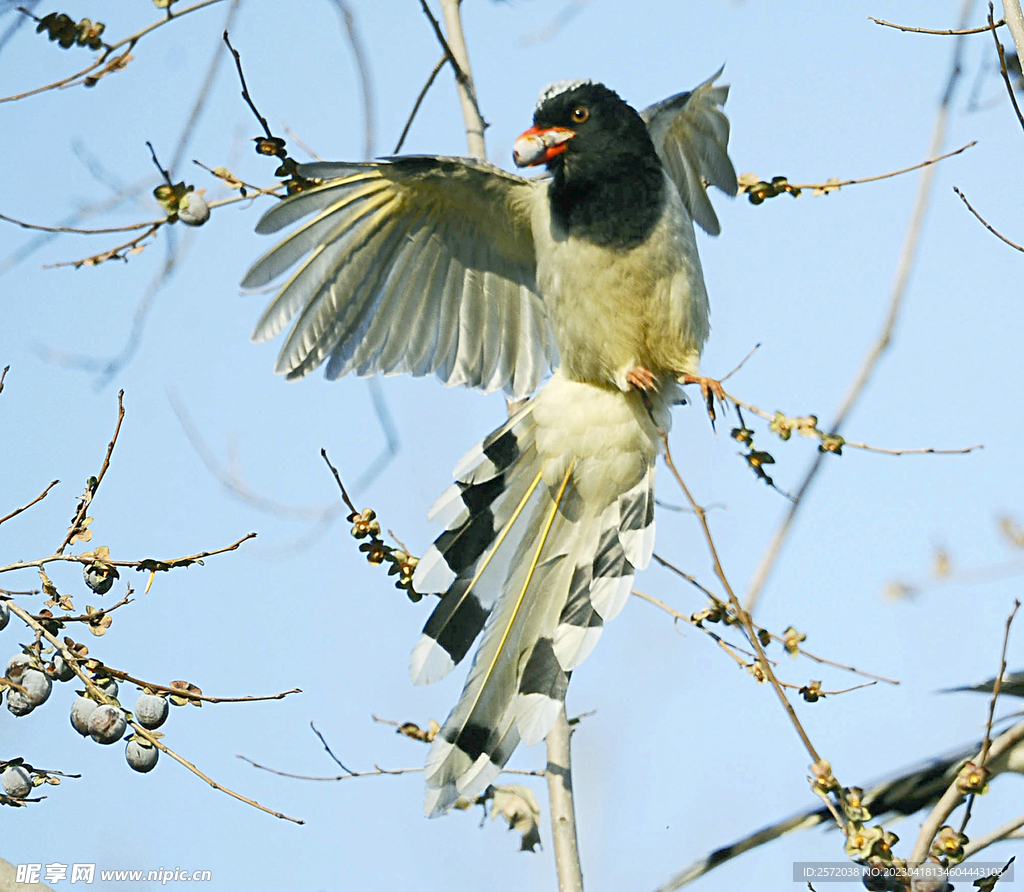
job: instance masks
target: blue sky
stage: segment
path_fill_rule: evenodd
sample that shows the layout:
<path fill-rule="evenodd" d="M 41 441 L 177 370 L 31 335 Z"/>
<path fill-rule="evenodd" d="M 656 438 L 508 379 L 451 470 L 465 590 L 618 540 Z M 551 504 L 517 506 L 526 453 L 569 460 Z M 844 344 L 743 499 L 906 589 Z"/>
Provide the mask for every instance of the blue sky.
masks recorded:
<path fill-rule="evenodd" d="M 94 540 L 120 559 L 169 558 L 224 546 L 253 530 L 260 535 L 237 551 L 158 578 L 147 595 L 135 573 L 136 599 L 89 648 L 106 663 L 157 683 L 185 677 L 215 697 L 304 690 L 283 701 L 174 709 L 165 742 L 219 781 L 307 824 L 279 822 L 214 791 L 167 758 L 147 777 L 129 771 L 120 746 L 100 747 L 71 731 L 69 686 L 23 720 L 0 709 L 0 756 L 80 774 L 31 808 L 5 811 L 1 855 L 11 861 L 97 862 L 100 867 L 212 869 L 217 890 L 443 888 L 497 876 L 494 885 L 552 889 L 554 871 L 546 824 L 542 853 L 519 855 L 516 839 L 475 812 L 426 821 L 418 775 L 316 783 L 271 776 L 235 758 L 237 752 L 286 771 L 330 775 L 336 770 L 309 729 L 311 719 L 350 768 L 418 766 L 426 750 L 370 719 L 443 720 L 462 686 L 461 672 L 429 689 L 412 688 L 405 667 L 430 602 L 413 605 L 359 555 L 345 524 L 264 511 L 228 492 L 202 464 L 170 402 L 183 406 L 211 452 L 264 500 L 326 510 L 338 496 L 318 451 L 325 446 L 347 482 L 356 482 L 385 444 L 365 380 L 283 382 L 271 372 L 279 341 L 254 347 L 247 337 L 266 299 L 238 294 L 237 281 L 270 241 L 252 233 L 266 200 L 221 207 L 199 231 L 164 231 L 142 254 L 87 270 L 40 268 L 112 247 L 118 237 L 61 236 L 9 264 L 36 236 L 5 224 L 0 229 L 0 366 L 11 365 L 0 401 L 0 515 L 32 499 L 54 477 L 63 481 L 42 503 L 0 528 L 0 563 L 48 555 L 60 541 L 86 477 L 96 473 L 115 421 L 117 389 L 124 388 L 127 416 L 112 466 L 92 507 Z M 944 148 L 979 144 L 940 166 L 895 342 L 846 427 L 848 438 L 888 447 L 986 445 L 968 456 L 878 456 L 851 450 L 827 462 L 765 591 L 756 619 L 774 632 L 797 625 L 813 652 L 902 680 L 796 708 L 812 739 L 845 784 L 864 781 L 982 735 L 986 700 L 934 691 L 994 674 L 1004 622 L 1021 577 L 927 586 L 914 600 L 886 601 L 881 592 L 892 579 L 927 580 L 935 547 L 947 548 L 955 568 L 988 567 L 1014 558 L 996 529 L 1000 514 L 1023 516 L 1019 255 L 985 232 L 952 191 L 957 185 L 993 224 L 1018 241 L 1020 130 L 993 69 L 991 37 L 970 37 Z M 724 63 L 736 170 L 804 182 L 880 174 L 924 160 L 953 45 L 947 39 L 882 29 L 866 17 L 955 28 L 959 4 L 932 0 L 833 3 L 590 1 L 553 38 L 529 41 L 564 4 L 466 0 L 463 17 L 492 161 L 510 169 L 510 152 L 546 82 L 571 76 L 598 78 L 639 107 L 699 83 Z M 572 680 L 569 714 L 593 711 L 573 738 L 584 877 L 589 889 L 654 888 L 696 855 L 814 801 L 804 780 L 809 759 L 770 690 L 758 685 L 703 636 L 634 599 Z M 725 374 L 758 342 L 762 346 L 728 387 L 765 410 L 829 417 L 880 326 L 917 181 L 915 173 L 825 196 L 779 197 L 760 206 L 714 197 L 724 234 L 699 238 L 714 326 L 702 364 L 709 375 Z M 46 225 L 154 173 L 145 140 L 170 159 L 227 12 L 221 3 L 144 37 L 127 69 L 89 90 L 74 87 L 0 105 L 7 161 L 0 213 Z M 326 159 L 360 159 L 364 134 L 355 69 L 333 4 L 298 0 L 288 5 L 244 2 L 232 31 L 253 96 L 276 133 L 287 127 Z M 384 473 L 355 496 L 418 553 L 436 534 L 424 517 L 460 455 L 504 418 L 501 398 L 395 377 L 381 384 L 402 447 Z M 723 424 L 716 438 L 699 408 L 677 409 L 671 443 L 676 462 L 699 500 L 717 505 L 711 523 L 728 577 L 742 591 L 787 503 L 751 475 Z M 352 2 L 374 80 L 377 153 L 389 154 L 439 49 L 415 2 Z M 273 164 L 250 150 L 258 129 L 227 66 L 222 68 L 186 156 L 260 184 L 272 180 Z M 703 888 L 790 889 L 793 860 L 843 860 L 839 837 L 810 833 L 745 858 L 704 881 Z M 25 28 L 0 52 L 0 94 L 19 92 L 85 67 L 86 50 L 62 51 Z M 404 151 L 460 154 L 465 144 L 451 76 L 445 71 L 425 100 Z M 125 345 L 139 301 L 165 261 L 172 237 L 182 249 L 174 276 L 155 297 L 135 354 L 109 380 L 47 359 L 57 352 L 109 359 Z M 656 551 L 710 585 L 711 563 L 693 517 L 662 510 Z M 795 487 L 815 450 L 808 440 L 779 441 L 751 422 L 780 488 Z M 98 2 L 66 11 L 102 20 L 114 40 L 159 17 L 150 4 Z M 1019 779 L 1006 779 L 978 804 L 972 828 L 990 829 L 1018 812 Z M 636 586 L 689 614 L 704 604 L 662 569 L 640 574 Z M 843 689 L 856 677 L 783 658 L 783 678 Z M 156 217 L 151 183 L 141 197 L 87 223 L 106 227 Z M 96 604 L 72 564 L 50 572 L 77 605 Z M 4 661 L 29 639 L 15 620 L 0 636 Z M 176 175 L 219 196 L 218 182 L 188 163 Z M 514 767 L 542 768 L 541 747 L 518 751 Z M 660 473 L 661 500 L 683 501 L 666 472 Z M 7 589 L 36 585 L 29 573 L 3 579 Z M 914 818 L 894 829 L 911 840 Z M 17 15 L 6 1 L 0 29 Z"/>

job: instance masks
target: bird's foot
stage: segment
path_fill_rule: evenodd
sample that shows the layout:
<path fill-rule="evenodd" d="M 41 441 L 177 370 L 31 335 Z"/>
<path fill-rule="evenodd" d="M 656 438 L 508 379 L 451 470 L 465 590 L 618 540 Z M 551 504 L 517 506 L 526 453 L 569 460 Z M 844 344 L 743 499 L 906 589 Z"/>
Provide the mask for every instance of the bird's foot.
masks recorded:
<path fill-rule="evenodd" d="M 647 369 L 641 366 L 637 366 L 629 370 L 626 374 L 626 382 L 633 387 L 642 393 L 650 391 L 658 392 L 658 381 L 655 375 Z"/>
<path fill-rule="evenodd" d="M 707 411 L 713 427 L 716 419 L 714 403 L 715 398 L 724 403 L 726 399 L 726 394 L 720 380 L 704 376 L 685 374 L 679 380 L 681 384 L 699 384 Z"/>

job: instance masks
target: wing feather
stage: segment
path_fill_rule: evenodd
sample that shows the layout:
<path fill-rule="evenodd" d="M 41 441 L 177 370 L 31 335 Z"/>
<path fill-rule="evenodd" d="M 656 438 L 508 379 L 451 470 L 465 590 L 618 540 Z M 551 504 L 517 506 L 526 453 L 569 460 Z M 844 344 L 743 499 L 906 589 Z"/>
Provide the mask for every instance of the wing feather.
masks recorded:
<path fill-rule="evenodd" d="M 490 390 L 501 389 L 518 399 L 534 391 L 557 358 L 548 318 L 535 281 L 536 262 L 531 224 L 532 207 L 546 195 L 537 183 L 470 159 L 412 156 L 364 164 L 318 163 L 299 167 L 303 176 L 327 179 L 274 205 L 256 226 L 259 233 L 273 233 L 310 217 L 253 265 L 241 283 L 246 290 L 265 286 L 299 263 L 262 315 L 253 332 L 253 340 L 268 340 L 296 320 L 278 358 L 277 371 L 295 378 L 306 374 L 330 356 L 329 378 L 350 372 L 436 374 L 442 381 Z"/>
<path fill-rule="evenodd" d="M 738 188 L 736 173 L 728 154 L 729 122 L 722 109 L 728 95 L 728 86 L 714 84 L 724 69 L 720 70 L 692 91 L 678 94 L 646 108 L 641 113 L 658 154 L 676 185 L 683 201 L 695 221 L 710 234 L 719 235 L 720 224 L 708 197 L 705 182 L 715 186 L 729 195 L 736 195 Z"/>

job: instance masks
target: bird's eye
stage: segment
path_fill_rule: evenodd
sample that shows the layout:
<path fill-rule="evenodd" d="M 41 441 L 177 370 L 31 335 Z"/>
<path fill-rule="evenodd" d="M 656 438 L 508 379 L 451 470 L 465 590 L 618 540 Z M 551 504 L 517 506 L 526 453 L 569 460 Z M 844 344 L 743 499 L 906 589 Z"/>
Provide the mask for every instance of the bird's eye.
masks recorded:
<path fill-rule="evenodd" d="M 571 113 L 572 120 L 576 123 L 581 124 L 588 120 L 590 113 L 588 108 L 584 106 L 576 106 Z"/>

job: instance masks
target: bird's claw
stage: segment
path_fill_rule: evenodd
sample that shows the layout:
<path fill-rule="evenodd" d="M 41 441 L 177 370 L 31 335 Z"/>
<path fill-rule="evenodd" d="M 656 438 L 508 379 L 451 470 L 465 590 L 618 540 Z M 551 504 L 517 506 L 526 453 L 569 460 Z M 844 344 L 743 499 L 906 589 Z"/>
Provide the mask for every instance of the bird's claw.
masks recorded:
<path fill-rule="evenodd" d="M 641 366 L 637 366 L 629 370 L 626 374 L 626 382 L 642 393 L 650 391 L 658 392 L 658 381 L 656 376 L 649 370 Z"/>
<path fill-rule="evenodd" d="M 726 399 L 726 394 L 720 381 L 706 376 L 692 375 L 688 374 L 680 377 L 680 383 L 684 385 L 689 384 L 698 384 L 700 388 L 712 426 L 714 427 L 716 416 L 714 405 L 715 398 L 724 403 Z"/>

